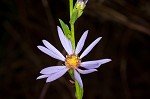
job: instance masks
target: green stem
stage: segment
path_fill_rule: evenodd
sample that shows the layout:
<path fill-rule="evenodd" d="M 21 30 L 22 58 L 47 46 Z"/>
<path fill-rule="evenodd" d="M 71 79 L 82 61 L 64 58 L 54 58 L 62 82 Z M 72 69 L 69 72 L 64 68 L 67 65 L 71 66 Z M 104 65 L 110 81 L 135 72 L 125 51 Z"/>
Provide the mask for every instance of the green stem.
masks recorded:
<path fill-rule="evenodd" d="M 73 8 L 73 0 L 69 0 L 70 6 L 70 19 L 72 14 Z"/>
<path fill-rule="evenodd" d="M 83 95 L 83 88 L 81 88 L 77 80 L 75 80 L 76 93 L 76 98 L 78 99 L 82 99 Z"/>
<path fill-rule="evenodd" d="M 75 80 L 76 94 L 76 98 L 78 99 L 82 99 L 83 93 L 83 88 L 81 88 L 78 82 L 74 79 Z M 74 51 L 75 49 L 75 37 L 74 28 L 74 24 L 70 23 L 71 31 L 71 40 Z M 71 18 L 72 17 L 74 16 L 72 16 L 73 8 L 73 0 L 69 0 L 70 6 L 70 20 Z M 70 71 L 70 75 L 73 76 L 73 75 Z"/>
<path fill-rule="evenodd" d="M 74 51 L 75 49 L 75 42 L 74 29 L 74 24 L 70 24 L 71 28 L 71 40 Z M 70 6 L 70 18 L 71 20 L 73 9 L 73 0 L 69 0 Z"/>
<path fill-rule="evenodd" d="M 83 95 L 83 88 L 81 88 L 78 82 L 74 77 L 74 71 L 73 70 L 69 70 L 69 73 L 71 77 L 74 81 L 75 83 L 75 87 L 76 91 L 75 95 L 77 99 L 82 99 Z"/>
<path fill-rule="evenodd" d="M 75 50 L 75 41 L 74 28 L 74 24 L 71 24 L 71 35 L 72 39 L 71 39 L 72 41 L 72 45 L 74 50 Z"/>
<path fill-rule="evenodd" d="M 80 99 L 80 93 L 79 88 L 80 88 L 77 81 L 75 80 L 76 93 L 76 95 L 77 99 Z"/>

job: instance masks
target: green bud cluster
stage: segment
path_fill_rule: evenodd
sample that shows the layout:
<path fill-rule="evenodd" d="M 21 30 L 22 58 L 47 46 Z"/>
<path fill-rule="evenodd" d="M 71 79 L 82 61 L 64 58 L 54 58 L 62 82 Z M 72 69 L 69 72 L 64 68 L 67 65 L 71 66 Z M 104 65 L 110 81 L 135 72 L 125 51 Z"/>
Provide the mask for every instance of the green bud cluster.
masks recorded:
<path fill-rule="evenodd" d="M 77 19 L 83 14 L 83 11 L 86 6 L 86 3 L 88 3 L 83 1 L 83 0 L 77 0 L 76 4 L 75 5 L 71 16 L 70 23 L 70 24 L 74 24 Z"/>

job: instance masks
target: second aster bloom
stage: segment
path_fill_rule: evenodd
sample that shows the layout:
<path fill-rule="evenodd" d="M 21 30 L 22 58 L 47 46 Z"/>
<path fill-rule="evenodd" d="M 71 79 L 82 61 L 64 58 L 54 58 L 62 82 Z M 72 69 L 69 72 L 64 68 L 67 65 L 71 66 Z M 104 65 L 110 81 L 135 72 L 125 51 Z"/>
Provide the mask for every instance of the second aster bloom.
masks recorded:
<path fill-rule="evenodd" d="M 65 57 L 51 44 L 47 41 L 46 40 L 42 40 L 42 41 L 45 46 L 37 46 L 41 51 L 54 58 L 64 62 L 64 65 L 62 66 L 52 66 L 42 69 L 40 72 L 42 75 L 37 78 L 38 79 L 47 78 L 46 82 L 51 82 L 59 78 L 65 74 L 70 69 L 74 71 L 74 76 L 76 80 L 77 80 L 81 87 L 82 89 L 83 87 L 83 85 L 82 80 L 80 76 L 80 74 L 86 74 L 91 73 L 97 71 L 97 69 L 100 65 L 108 62 L 112 60 L 110 59 L 105 59 L 89 61 L 81 62 L 81 59 L 87 55 L 99 41 L 100 41 L 101 37 L 98 38 L 91 43 L 83 52 L 80 56 L 78 55 L 82 49 L 84 45 L 88 32 L 89 31 L 85 31 L 81 37 L 78 43 L 77 44 L 76 49 L 74 50 L 70 41 L 70 40 L 67 39 L 62 30 L 59 26 L 57 27 L 59 38 L 60 40 L 62 45 L 66 51 L 67 53 L 66 57 Z M 79 68 L 82 67 L 82 69 Z"/>

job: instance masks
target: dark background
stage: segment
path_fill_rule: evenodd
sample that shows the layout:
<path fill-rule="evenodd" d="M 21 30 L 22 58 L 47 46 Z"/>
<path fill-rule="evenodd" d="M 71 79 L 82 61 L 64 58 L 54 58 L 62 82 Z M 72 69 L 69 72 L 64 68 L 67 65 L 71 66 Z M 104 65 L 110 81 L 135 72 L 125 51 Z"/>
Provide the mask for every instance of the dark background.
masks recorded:
<path fill-rule="evenodd" d="M 88 29 L 89 33 L 84 49 L 94 40 L 101 35 L 103 37 L 96 47 L 82 60 L 90 60 L 106 58 L 111 58 L 113 61 L 103 65 L 98 69 L 98 72 L 86 75 L 82 75 L 84 86 L 84 99 L 150 99 L 150 9 L 150 0 L 89 0 L 88 4 L 84 11 L 84 13 L 75 24 L 76 41 L 78 41 L 83 32 Z M 67 73 L 59 79 L 49 84 L 45 84 L 45 79 L 41 80 L 35 80 L 40 74 L 40 70 L 48 66 L 57 65 L 58 61 L 39 51 L 36 46 L 43 43 L 41 40 L 46 39 L 58 49 L 64 53 L 57 34 L 56 26 L 59 25 L 58 17 L 68 24 L 69 18 L 69 4 L 68 0 L 1 0 L 0 3 L 0 64 L 0 99 L 75 99 L 74 94 L 74 86 L 69 81 L 70 78 Z"/>

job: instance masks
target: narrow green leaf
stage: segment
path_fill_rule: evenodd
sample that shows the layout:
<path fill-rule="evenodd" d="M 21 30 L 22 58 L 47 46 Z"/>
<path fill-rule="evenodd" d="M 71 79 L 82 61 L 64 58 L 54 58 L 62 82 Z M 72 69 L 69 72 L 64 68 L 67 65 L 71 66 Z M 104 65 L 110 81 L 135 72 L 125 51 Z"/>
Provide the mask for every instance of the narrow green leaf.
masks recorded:
<path fill-rule="evenodd" d="M 83 14 L 83 10 L 79 10 L 78 13 L 78 18 Z"/>
<path fill-rule="evenodd" d="M 64 33 L 69 40 L 71 40 L 71 33 L 68 26 L 60 19 L 59 20 L 60 24 Z"/>

